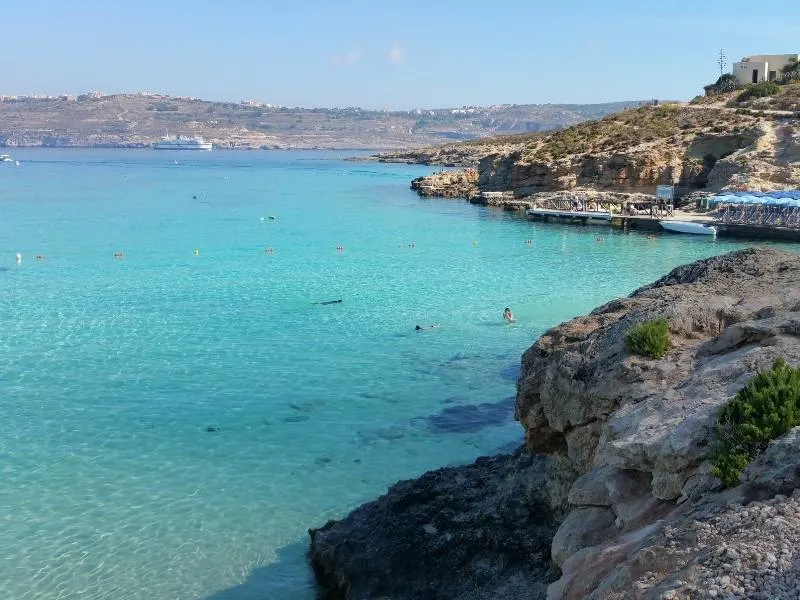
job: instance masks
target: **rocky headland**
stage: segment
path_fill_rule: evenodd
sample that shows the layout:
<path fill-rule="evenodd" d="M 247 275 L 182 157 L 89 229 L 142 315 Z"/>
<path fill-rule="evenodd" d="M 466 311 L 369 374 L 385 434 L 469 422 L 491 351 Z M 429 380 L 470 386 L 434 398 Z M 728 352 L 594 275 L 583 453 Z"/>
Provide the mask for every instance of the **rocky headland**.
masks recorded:
<path fill-rule="evenodd" d="M 800 186 L 800 128 L 795 113 L 774 111 L 767 113 L 706 104 L 667 104 L 630 109 L 598 120 L 576 125 L 559 131 L 475 141 L 407 152 L 385 153 L 378 160 L 469 167 L 477 170 L 479 177 L 472 188 L 455 190 L 449 196 L 475 197 L 480 192 L 507 192 L 514 198 L 541 198 L 560 191 L 586 191 L 648 194 L 652 197 L 658 184 L 675 184 L 683 194 L 696 190 L 716 191 L 731 187 L 739 177 L 746 175 L 750 189 L 778 189 Z M 447 183 L 439 173 L 417 182 L 417 189 L 446 187 Z"/>
<path fill-rule="evenodd" d="M 779 356 L 792 365 L 800 364 L 800 255 L 776 250 L 747 249 L 681 266 L 654 283 L 545 332 L 523 355 L 514 412 L 525 433 L 525 446 L 511 454 L 479 459 L 474 464 L 437 470 L 393 486 L 384 496 L 355 510 L 350 516 L 312 530 L 310 559 L 326 599 L 578 599 L 797 598 L 800 592 L 800 427 L 775 440 L 747 467 L 738 485 L 725 490 L 712 471 L 711 454 L 716 444 L 718 411 L 761 369 L 768 369 Z M 672 348 L 659 360 L 630 354 L 624 336 L 632 326 L 655 318 L 667 318 Z"/>

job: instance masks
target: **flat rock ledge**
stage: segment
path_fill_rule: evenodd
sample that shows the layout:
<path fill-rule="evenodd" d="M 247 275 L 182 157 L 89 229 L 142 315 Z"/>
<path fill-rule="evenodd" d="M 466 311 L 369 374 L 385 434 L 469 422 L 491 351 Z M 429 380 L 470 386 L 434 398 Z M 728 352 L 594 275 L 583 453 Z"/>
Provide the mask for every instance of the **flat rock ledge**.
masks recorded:
<path fill-rule="evenodd" d="M 685 265 L 632 294 L 549 330 L 523 355 L 516 402 L 516 416 L 525 430 L 526 448 L 509 455 L 480 459 L 471 465 L 437 470 L 393 486 L 385 496 L 361 507 L 346 518 L 312 531 L 311 559 L 325 598 L 347 600 L 374 598 L 577 600 L 581 599 L 800 598 L 800 427 L 775 440 L 747 469 L 739 486 L 723 491 L 710 462 L 718 411 L 756 372 L 781 357 L 791 364 L 800 364 L 800 254 L 767 249 L 747 249 Z M 672 347 L 663 359 L 652 360 L 628 354 L 624 334 L 630 326 L 656 317 L 668 319 Z"/>

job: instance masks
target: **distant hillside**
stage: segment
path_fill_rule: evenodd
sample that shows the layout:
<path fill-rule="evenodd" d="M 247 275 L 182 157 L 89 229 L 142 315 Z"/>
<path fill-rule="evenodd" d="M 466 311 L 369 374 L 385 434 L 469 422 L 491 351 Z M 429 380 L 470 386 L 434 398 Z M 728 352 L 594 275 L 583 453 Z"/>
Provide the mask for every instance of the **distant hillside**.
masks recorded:
<path fill-rule="evenodd" d="M 101 96 L 82 95 L 77 98 L 7 98 L 0 100 L 0 146 L 95 147 L 136 147 L 147 146 L 165 134 L 199 135 L 222 148 L 352 148 L 407 149 L 457 140 L 469 140 L 502 133 L 522 133 L 558 129 L 635 106 L 642 102 L 624 102 L 589 105 L 506 105 L 482 108 L 424 110 L 395 112 L 369 111 L 356 108 L 338 109 L 302 109 L 240 103 L 223 103 L 184 98 L 138 94 Z"/>

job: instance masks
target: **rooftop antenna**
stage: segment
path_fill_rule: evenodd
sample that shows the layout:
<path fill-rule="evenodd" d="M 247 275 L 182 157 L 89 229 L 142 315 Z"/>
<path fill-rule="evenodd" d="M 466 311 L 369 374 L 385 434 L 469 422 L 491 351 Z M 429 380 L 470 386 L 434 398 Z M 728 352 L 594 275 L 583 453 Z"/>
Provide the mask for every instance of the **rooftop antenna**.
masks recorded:
<path fill-rule="evenodd" d="M 719 52 L 719 54 L 717 62 L 719 66 L 720 72 L 720 78 L 723 74 L 727 63 L 727 56 L 722 48 Z"/>

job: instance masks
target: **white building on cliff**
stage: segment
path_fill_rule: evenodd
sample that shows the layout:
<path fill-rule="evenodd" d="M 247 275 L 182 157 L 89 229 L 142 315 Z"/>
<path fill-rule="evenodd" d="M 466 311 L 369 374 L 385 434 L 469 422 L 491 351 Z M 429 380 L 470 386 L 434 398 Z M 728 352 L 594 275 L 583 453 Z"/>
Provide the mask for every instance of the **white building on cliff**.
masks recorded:
<path fill-rule="evenodd" d="M 785 55 L 758 55 L 742 58 L 742 60 L 733 64 L 733 69 L 732 74 L 736 77 L 738 81 L 745 84 L 756 83 L 764 81 L 773 81 L 780 78 L 781 72 L 784 66 L 788 65 L 794 59 L 795 61 L 800 60 L 800 54 L 787 54 Z"/>

